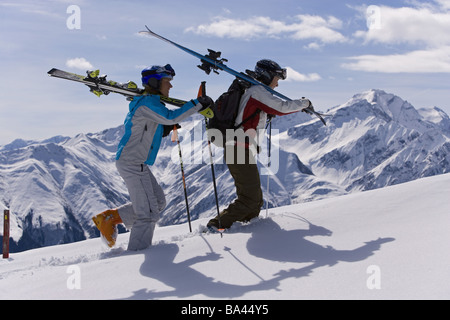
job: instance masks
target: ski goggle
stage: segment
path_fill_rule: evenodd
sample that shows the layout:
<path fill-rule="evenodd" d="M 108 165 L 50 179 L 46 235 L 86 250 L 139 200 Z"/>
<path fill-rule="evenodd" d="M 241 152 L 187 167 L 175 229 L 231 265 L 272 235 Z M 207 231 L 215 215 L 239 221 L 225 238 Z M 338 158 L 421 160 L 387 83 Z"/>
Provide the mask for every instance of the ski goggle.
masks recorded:
<path fill-rule="evenodd" d="M 156 73 L 163 74 L 165 74 L 172 78 L 175 76 L 175 70 L 170 66 L 172 65 L 168 64 L 163 67 L 159 67 L 156 71 Z"/>
<path fill-rule="evenodd" d="M 142 76 L 142 81 L 145 85 L 146 84 L 150 78 L 155 78 L 159 80 L 163 78 L 168 78 L 173 79 L 174 75 L 175 77 L 175 72 L 173 68 L 172 68 L 170 64 L 168 64 L 164 66 L 154 66 L 148 69 L 144 69 L 141 74 Z"/>
<path fill-rule="evenodd" d="M 274 71 L 275 75 L 282 79 L 283 80 L 285 80 L 287 77 L 287 70 L 286 68 L 282 68 L 284 69 L 276 70 Z"/>

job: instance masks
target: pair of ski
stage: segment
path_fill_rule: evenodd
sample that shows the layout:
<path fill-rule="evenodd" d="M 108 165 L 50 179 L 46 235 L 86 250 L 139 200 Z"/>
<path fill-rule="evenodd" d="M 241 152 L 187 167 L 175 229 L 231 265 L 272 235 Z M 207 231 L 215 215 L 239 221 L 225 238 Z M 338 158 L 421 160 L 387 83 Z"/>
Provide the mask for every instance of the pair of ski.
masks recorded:
<path fill-rule="evenodd" d="M 179 44 L 168 39 L 154 32 L 145 26 L 147 30 L 139 32 L 141 34 L 145 34 L 150 35 L 168 43 L 200 59 L 202 64 L 197 67 L 204 71 L 208 74 L 212 71 L 218 74 L 218 70 L 221 70 L 235 76 L 248 82 L 254 85 L 261 85 L 268 91 L 274 95 L 284 100 L 289 101 L 293 100 L 284 95 L 274 90 L 270 87 L 241 72 L 238 72 L 230 68 L 223 63 L 229 60 L 220 57 L 222 52 L 218 52 L 208 49 L 209 53 L 207 55 L 203 55 L 196 52 Z M 323 124 L 326 125 L 326 123 L 323 117 L 328 115 L 315 111 L 312 105 L 307 108 L 303 111 L 309 114 L 318 117 Z"/>
<path fill-rule="evenodd" d="M 134 82 L 130 81 L 126 83 L 120 83 L 106 79 L 106 75 L 99 76 L 99 70 L 91 71 L 86 71 L 87 75 L 85 76 L 69 72 L 54 68 L 47 72 L 50 76 L 82 83 L 89 87 L 91 92 L 98 96 L 107 95 L 112 92 L 120 94 L 124 96 L 129 100 L 136 96 L 142 95 L 145 91 L 138 87 Z M 167 103 L 180 107 L 188 101 L 161 96 L 160 100 Z"/>

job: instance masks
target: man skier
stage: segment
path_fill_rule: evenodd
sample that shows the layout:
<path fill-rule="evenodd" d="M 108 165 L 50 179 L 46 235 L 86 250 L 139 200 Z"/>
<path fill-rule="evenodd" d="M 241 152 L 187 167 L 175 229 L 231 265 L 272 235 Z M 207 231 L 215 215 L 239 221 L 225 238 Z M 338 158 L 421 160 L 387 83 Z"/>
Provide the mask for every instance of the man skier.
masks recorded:
<path fill-rule="evenodd" d="M 145 89 L 144 95 L 135 97 L 129 105 L 129 111 L 124 122 L 125 132 L 119 144 L 116 156 L 116 166 L 128 189 L 131 202 L 116 209 L 107 210 L 92 218 L 98 228 L 110 247 L 114 246 L 117 235 L 117 224 L 124 223 L 127 228 L 131 229 L 129 241 L 128 250 L 143 250 L 151 245 L 155 226 L 160 217 L 161 211 L 165 208 L 166 202 L 164 193 L 148 166 L 154 164 L 162 139 L 174 125 L 197 112 L 205 115 L 210 111 L 209 107 L 214 103 L 210 97 L 201 97 L 192 100 L 176 110 L 169 110 L 160 100 L 160 96 L 168 97 L 172 86 L 171 81 L 175 75 L 173 68 L 168 64 L 164 66 L 153 66 L 142 71 L 142 83 Z"/>
<path fill-rule="evenodd" d="M 252 85 L 243 95 L 240 101 L 238 113 L 235 122 L 235 126 L 242 125 L 242 129 L 248 136 L 250 142 L 235 141 L 227 142 L 225 146 L 225 157 L 227 165 L 235 183 L 237 199 L 220 213 L 220 222 L 217 216 L 209 221 L 207 227 L 215 229 L 221 228 L 228 229 L 235 221 L 246 222 L 258 216 L 263 203 L 263 196 L 261 188 L 260 177 L 254 157 L 258 151 L 259 147 L 254 145 L 256 133 L 260 130 L 264 130 L 268 115 L 276 115 L 281 116 L 300 111 L 310 106 L 311 102 L 307 99 L 302 99 L 290 101 L 284 101 L 274 96 L 261 85 Z M 254 72 L 249 71 L 255 79 L 267 85 L 273 89 L 277 87 L 280 79 L 286 79 L 286 69 L 281 68 L 275 61 L 264 59 L 257 62 Z"/>

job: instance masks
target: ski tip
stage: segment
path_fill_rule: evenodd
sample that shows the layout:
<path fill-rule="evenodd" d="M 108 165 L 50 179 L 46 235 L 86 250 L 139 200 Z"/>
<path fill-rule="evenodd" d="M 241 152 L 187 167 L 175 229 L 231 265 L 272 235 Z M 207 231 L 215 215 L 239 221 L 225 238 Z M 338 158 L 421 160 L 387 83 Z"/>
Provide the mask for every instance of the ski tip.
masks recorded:
<path fill-rule="evenodd" d="M 146 30 L 139 31 L 138 34 L 143 35 L 148 35 L 154 33 L 147 27 L 149 26 L 145 25 Z"/>
<path fill-rule="evenodd" d="M 149 29 L 147 25 L 145 25 L 146 30 L 140 31 L 139 30 L 138 34 L 143 35 L 151 36 L 160 37 L 150 29 Z"/>

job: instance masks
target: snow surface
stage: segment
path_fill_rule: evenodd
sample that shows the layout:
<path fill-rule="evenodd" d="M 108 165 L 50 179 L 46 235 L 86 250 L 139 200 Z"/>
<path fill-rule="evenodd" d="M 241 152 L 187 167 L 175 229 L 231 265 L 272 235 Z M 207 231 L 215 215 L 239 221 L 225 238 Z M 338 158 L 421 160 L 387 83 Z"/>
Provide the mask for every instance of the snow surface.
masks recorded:
<path fill-rule="evenodd" d="M 444 174 L 380 189 L 317 201 L 270 209 L 267 218 L 264 210 L 260 217 L 249 224 L 234 226 L 222 238 L 217 234 L 204 234 L 200 231 L 208 219 L 193 220 L 193 233 L 189 233 L 188 224 L 160 227 L 156 229 L 153 247 L 139 252 L 126 252 L 128 233 L 119 235 L 117 247 L 111 250 L 106 248 L 98 238 L 69 244 L 47 247 L 11 254 L 9 259 L 0 259 L 0 299 L 258 299 L 268 300 L 289 299 L 450 299 L 450 203 L 448 199 L 450 192 L 450 174 Z"/>

